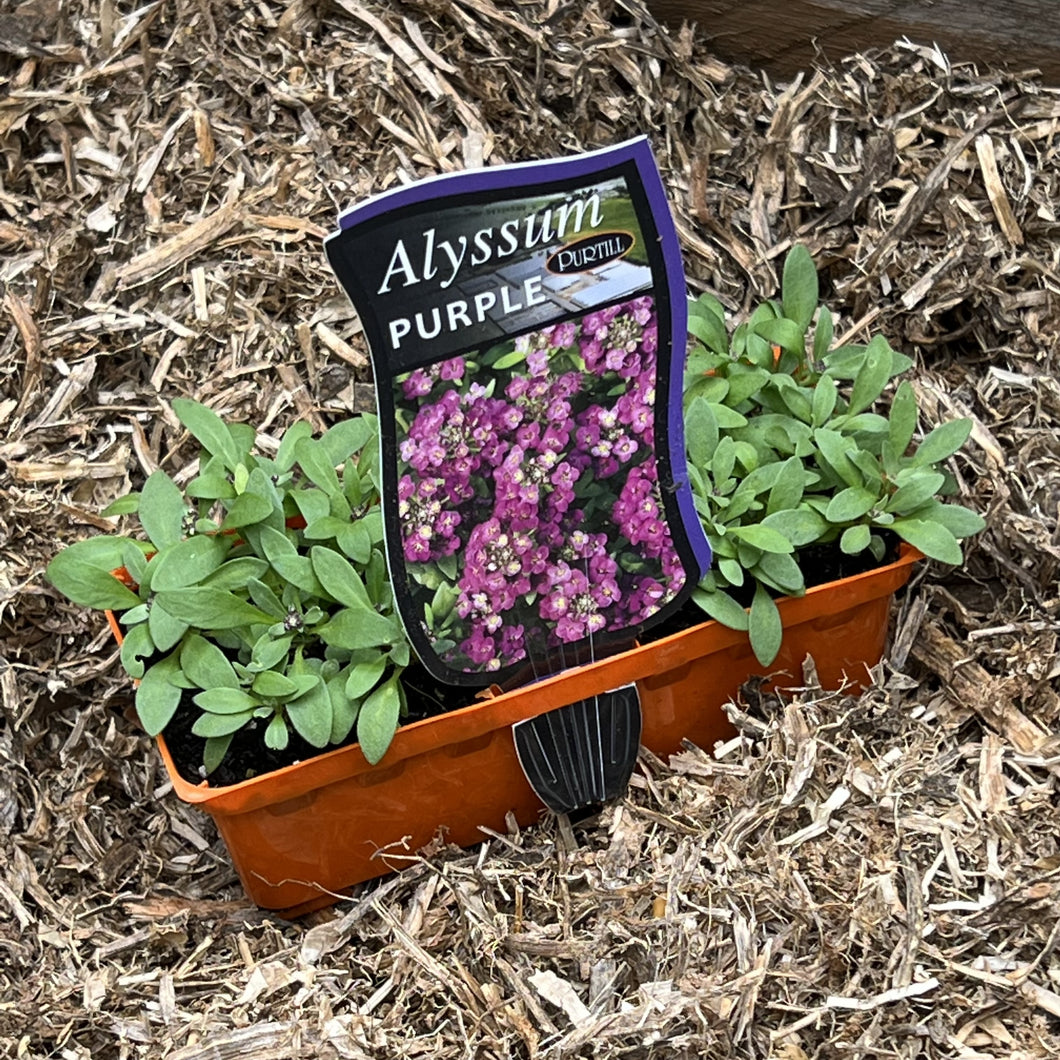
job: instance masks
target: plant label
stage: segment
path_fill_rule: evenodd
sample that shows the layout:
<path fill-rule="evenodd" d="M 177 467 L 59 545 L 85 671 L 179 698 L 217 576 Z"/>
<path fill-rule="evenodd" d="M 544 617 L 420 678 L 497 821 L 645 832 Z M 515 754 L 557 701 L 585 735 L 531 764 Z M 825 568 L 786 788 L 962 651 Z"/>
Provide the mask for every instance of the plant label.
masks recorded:
<path fill-rule="evenodd" d="M 686 474 L 681 404 L 686 332 L 686 294 L 677 237 L 650 148 L 644 138 L 582 156 L 441 176 L 384 193 L 342 214 L 339 229 L 325 242 L 328 260 L 360 316 L 371 352 L 380 418 L 385 531 L 388 561 L 400 613 L 421 661 L 440 680 L 469 685 L 501 681 L 524 669 L 543 675 L 616 649 L 679 608 L 709 565 L 710 550 L 695 512 Z"/>

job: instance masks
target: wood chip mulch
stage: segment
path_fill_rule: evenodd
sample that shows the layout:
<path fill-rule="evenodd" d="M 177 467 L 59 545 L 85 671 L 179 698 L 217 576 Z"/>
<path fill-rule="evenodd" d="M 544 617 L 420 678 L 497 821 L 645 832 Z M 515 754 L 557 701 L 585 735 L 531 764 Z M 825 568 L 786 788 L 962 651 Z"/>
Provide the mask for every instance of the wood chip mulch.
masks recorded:
<path fill-rule="evenodd" d="M 148 3 L 31 0 L 0 19 L 0 1054 L 68 1060 L 468 1057 L 1042 1058 L 1060 1056 L 1060 726 L 1057 569 L 1060 562 L 1060 239 L 1060 94 L 1029 71 L 976 69 L 909 42 L 783 83 L 718 61 L 700 30 L 658 27 L 638 2 L 269 0 L 158 0 Z M 874 688 L 860 698 L 813 690 L 785 706 L 749 691 L 732 710 L 740 736 L 720 748 L 689 748 L 668 763 L 643 757 L 627 798 L 580 826 L 557 818 L 466 852 L 439 848 L 327 912 L 290 924 L 247 905 L 209 820 L 172 797 L 156 754 L 129 717 L 131 695 L 102 622 L 56 597 L 40 574 L 58 545 L 111 527 L 98 510 L 158 466 L 178 469 L 189 451 L 168 403 L 185 394 L 273 431 L 302 416 L 321 427 L 373 402 L 361 332 L 320 251 L 339 208 L 412 177 L 604 146 L 644 132 L 652 139 L 678 217 L 690 287 L 713 289 L 735 313 L 776 288 L 779 262 L 793 240 L 811 247 L 843 337 L 880 330 L 914 358 L 925 427 L 958 414 L 975 418 L 974 438 L 952 465 L 964 499 L 989 519 L 960 572 L 925 565 L 896 605 L 892 647 Z"/>

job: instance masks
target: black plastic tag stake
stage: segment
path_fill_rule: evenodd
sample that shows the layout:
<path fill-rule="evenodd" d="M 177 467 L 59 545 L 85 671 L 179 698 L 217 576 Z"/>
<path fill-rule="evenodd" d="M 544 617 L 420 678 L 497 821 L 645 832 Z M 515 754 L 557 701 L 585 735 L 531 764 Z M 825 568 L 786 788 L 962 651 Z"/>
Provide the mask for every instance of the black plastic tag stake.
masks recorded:
<path fill-rule="evenodd" d="M 555 813 L 569 813 L 608 802 L 624 793 L 634 769 L 639 748 L 642 722 L 639 694 L 635 685 L 630 684 L 517 723 L 512 730 L 519 762 L 527 779 L 544 804 Z"/>

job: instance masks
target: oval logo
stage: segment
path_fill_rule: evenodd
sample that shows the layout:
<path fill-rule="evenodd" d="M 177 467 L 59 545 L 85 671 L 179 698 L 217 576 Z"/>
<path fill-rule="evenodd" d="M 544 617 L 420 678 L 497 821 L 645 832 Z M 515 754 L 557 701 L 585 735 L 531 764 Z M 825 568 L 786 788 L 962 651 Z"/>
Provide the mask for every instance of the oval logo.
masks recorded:
<path fill-rule="evenodd" d="M 584 272 L 624 257 L 635 245 L 635 238 L 631 233 L 624 231 L 609 231 L 594 234 L 579 239 L 557 250 L 546 261 L 546 270 L 551 273 L 561 275 Z"/>

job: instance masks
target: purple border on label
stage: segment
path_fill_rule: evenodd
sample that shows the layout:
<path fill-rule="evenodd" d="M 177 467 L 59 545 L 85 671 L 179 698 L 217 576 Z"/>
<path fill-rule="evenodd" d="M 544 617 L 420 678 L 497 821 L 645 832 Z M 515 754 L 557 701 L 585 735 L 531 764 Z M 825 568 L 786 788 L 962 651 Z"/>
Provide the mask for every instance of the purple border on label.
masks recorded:
<path fill-rule="evenodd" d="M 672 348 L 670 359 L 668 434 L 670 464 L 676 488 L 676 498 L 688 541 L 700 569 L 697 583 L 711 565 L 711 550 L 696 511 L 687 472 L 682 401 L 684 369 L 684 350 L 675 348 L 686 340 L 688 315 L 681 249 L 666 193 L 648 138 L 642 136 L 614 146 L 571 157 L 511 164 L 502 167 L 462 171 L 391 189 L 340 214 L 339 230 L 345 230 L 394 210 L 457 194 L 487 192 L 511 188 L 513 171 L 530 182 L 595 176 L 604 165 L 632 161 L 639 172 L 660 238 L 669 293 Z"/>

